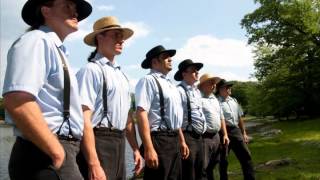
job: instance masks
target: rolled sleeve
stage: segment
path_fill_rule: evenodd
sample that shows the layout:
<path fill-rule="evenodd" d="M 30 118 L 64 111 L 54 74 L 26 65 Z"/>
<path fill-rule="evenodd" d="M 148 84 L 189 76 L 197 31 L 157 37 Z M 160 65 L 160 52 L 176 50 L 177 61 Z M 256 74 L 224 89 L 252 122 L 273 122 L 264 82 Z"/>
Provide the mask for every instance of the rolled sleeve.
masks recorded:
<path fill-rule="evenodd" d="M 137 84 L 135 90 L 135 94 L 136 108 L 140 107 L 141 108 L 142 108 L 148 112 L 149 112 L 151 105 L 151 103 L 154 97 L 154 91 L 152 87 L 151 80 L 146 77 L 144 78 L 142 78 Z"/>
<path fill-rule="evenodd" d="M 23 91 L 32 94 L 33 96 L 37 96 L 43 85 L 46 78 L 46 66 L 45 64 L 47 56 L 50 56 L 49 50 L 41 37 L 41 33 L 37 32 L 39 35 L 36 36 L 32 35 L 24 36 L 20 38 L 13 44 L 8 53 L 7 60 L 7 65 L 5 78 L 4 83 L 3 91 L 3 95 L 10 92 L 15 91 Z"/>
<path fill-rule="evenodd" d="M 97 66 L 92 63 L 88 63 L 87 67 L 79 70 L 76 75 L 78 83 L 79 89 L 80 94 L 81 104 L 87 106 L 90 110 L 94 110 L 95 108 L 96 101 L 98 94 L 102 89 L 102 85 L 98 85 L 100 84 L 98 80 L 100 76 L 97 74 L 97 70 L 100 70 L 92 66 Z"/>

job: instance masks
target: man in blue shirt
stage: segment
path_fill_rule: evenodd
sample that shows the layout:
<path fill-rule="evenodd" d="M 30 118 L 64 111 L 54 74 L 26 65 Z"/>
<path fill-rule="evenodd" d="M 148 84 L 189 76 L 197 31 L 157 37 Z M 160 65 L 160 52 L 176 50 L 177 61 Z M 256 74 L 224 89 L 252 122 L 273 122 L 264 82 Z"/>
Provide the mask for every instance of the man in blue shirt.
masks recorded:
<path fill-rule="evenodd" d="M 218 100 L 213 93 L 216 87 L 216 83 L 220 81 L 220 78 L 212 76 L 211 74 L 205 73 L 200 77 L 200 81 L 198 87 L 201 92 L 202 96 L 202 102 L 203 110 L 206 120 L 207 128 L 206 132 L 202 135 L 203 141 L 203 151 L 204 155 L 203 166 L 203 172 L 204 178 L 210 180 L 214 179 L 213 171 L 215 166 L 219 161 L 220 157 L 219 158 L 220 152 L 220 140 L 219 131 L 221 130 L 223 136 L 220 138 L 222 139 L 221 146 L 228 145 L 229 141 L 222 109 L 221 110 L 220 104 Z"/>
<path fill-rule="evenodd" d="M 202 136 L 205 132 L 207 127 L 206 124 L 206 120 L 202 109 L 201 94 L 196 85 L 195 84 L 198 80 L 198 71 L 203 67 L 203 63 L 194 63 L 191 59 L 186 59 L 179 64 L 178 68 L 179 68 L 174 77 L 178 81 L 182 81 L 178 86 L 179 92 L 182 100 L 183 112 L 183 119 L 182 128 L 185 140 L 190 150 L 190 157 L 182 161 L 182 171 L 184 180 L 195 180 L 202 179 L 203 159 Z"/>
<path fill-rule="evenodd" d="M 27 24 L 31 26 L 30 30 L 14 42 L 8 53 L 8 60 L 3 91 L 4 103 L 7 112 L 6 121 L 14 125 L 14 133 L 17 138 L 12 150 L 9 165 L 9 175 L 11 179 L 49 179 L 53 178 L 60 179 L 78 180 L 82 178 L 76 163 L 76 155 L 79 151 L 80 143 L 83 133 L 83 116 L 81 108 L 77 81 L 70 68 L 67 59 L 68 54 L 66 49 L 62 43 L 67 35 L 78 30 L 78 22 L 86 18 L 91 13 L 92 9 L 91 5 L 83 0 L 28 0 L 25 4 L 22 10 L 22 18 Z M 98 158 L 87 159 L 93 162 L 98 162 Z M 96 166 L 94 172 L 99 172 L 100 166 Z"/>
<path fill-rule="evenodd" d="M 229 146 L 223 146 L 224 149 L 222 150 L 220 158 L 220 179 L 224 180 L 228 179 L 227 170 L 228 166 L 228 162 L 227 160 L 230 149 L 233 150 L 241 165 L 244 177 L 245 180 L 251 180 L 255 179 L 253 165 L 251 155 L 247 145 L 249 141 L 245 128 L 243 117 L 242 119 L 243 114 L 242 110 L 236 99 L 231 97 L 231 87 L 234 85 L 230 82 L 228 82 L 223 78 L 217 85 L 217 90 L 216 94 L 218 94 L 218 99 L 223 112 L 226 124 L 228 136 L 230 140 Z"/>
<path fill-rule="evenodd" d="M 160 45 L 149 50 L 144 61 L 142 62 L 141 66 L 145 69 L 151 69 L 150 73 L 145 76 L 137 82 L 135 93 L 137 112 L 138 125 L 141 139 L 143 143 L 143 148 L 140 149 L 144 155 L 146 164 L 144 174 L 144 179 L 149 180 L 182 180 L 181 167 L 181 155 L 183 159 L 188 158 L 189 152 L 181 130 L 183 111 L 180 97 L 177 88 L 166 75 L 172 70 L 172 61 L 171 57 L 175 55 L 176 50 L 168 50 Z"/>
<path fill-rule="evenodd" d="M 139 174 L 142 168 L 142 158 L 140 155 L 136 137 L 135 129 L 132 116 L 132 105 L 129 81 L 126 76 L 121 70 L 120 66 L 116 61 L 116 56 L 120 55 L 125 41 L 133 35 L 133 31 L 128 28 L 121 27 L 116 17 L 110 16 L 101 18 L 95 22 L 93 27 L 94 31 L 90 33 L 84 38 L 84 42 L 88 45 L 96 47 L 96 50 L 92 53 L 88 59 L 89 63 L 77 73 L 83 111 L 85 119 L 88 119 L 88 128 L 93 129 L 95 137 L 90 137 L 84 136 L 84 139 L 95 142 L 97 153 L 102 166 L 108 179 L 126 179 L 125 152 L 125 134 L 133 150 L 134 154 L 134 159 L 136 166 L 135 173 Z M 80 168 L 85 175 L 86 173 L 86 165 L 80 162 Z"/>

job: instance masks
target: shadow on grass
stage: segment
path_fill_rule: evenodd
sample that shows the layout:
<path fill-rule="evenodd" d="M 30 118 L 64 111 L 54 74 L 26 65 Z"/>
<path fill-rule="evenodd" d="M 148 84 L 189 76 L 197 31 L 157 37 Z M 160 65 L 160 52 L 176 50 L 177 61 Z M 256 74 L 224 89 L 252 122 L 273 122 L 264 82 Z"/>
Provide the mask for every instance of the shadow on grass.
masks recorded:
<path fill-rule="evenodd" d="M 276 179 L 320 179 L 320 158 L 319 154 L 320 150 L 320 127 L 319 125 L 320 119 L 315 119 L 317 120 L 280 122 L 273 123 L 270 127 L 272 128 L 281 129 L 283 133 L 275 137 L 268 139 L 264 139 L 258 135 L 254 135 L 254 142 L 248 145 L 250 150 L 251 150 L 254 163 L 256 167 L 260 164 L 263 164 L 271 160 L 285 159 L 288 158 L 293 161 L 286 165 L 282 165 L 271 167 L 256 168 L 256 172 L 257 179 L 269 180 Z M 230 179 L 243 179 L 241 169 L 239 163 L 232 152 L 230 155 L 229 169 L 230 173 Z"/>

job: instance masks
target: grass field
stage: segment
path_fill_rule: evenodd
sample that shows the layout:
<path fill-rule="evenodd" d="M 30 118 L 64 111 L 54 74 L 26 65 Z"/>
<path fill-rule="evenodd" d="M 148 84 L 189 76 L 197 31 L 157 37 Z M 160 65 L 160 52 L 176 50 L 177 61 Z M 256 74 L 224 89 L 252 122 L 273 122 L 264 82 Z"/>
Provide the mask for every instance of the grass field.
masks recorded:
<path fill-rule="evenodd" d="M 258 180 L 265 180 L 296 179 L 301 180 L 308 179 L 315 179 L 320 180 L 320 119 L 314 119 L 312 120 L 294 120 L 269 123 L 263 127 L 265 130 L 270 129 L 280 129 L 282 133 L 273 137 L 266 138 L 261 136 L 261 132 L 252 133 L 253 137 L 253 142 L 249 144 L 249 147 L 253 157 L 254 164 L 256 168 L 256 176 Z M 230 154 L 229 161 L 230 179 L 234 180 L 243 179 L 240 166 L 233 153 Z M 292 159 L 289 164 L 270 167 L 260 167 L 258 166 L 271 160 L 285 159 L 286 158 Z M 254 131 L 258 131 L 258 129 L 253 129 Z"/>

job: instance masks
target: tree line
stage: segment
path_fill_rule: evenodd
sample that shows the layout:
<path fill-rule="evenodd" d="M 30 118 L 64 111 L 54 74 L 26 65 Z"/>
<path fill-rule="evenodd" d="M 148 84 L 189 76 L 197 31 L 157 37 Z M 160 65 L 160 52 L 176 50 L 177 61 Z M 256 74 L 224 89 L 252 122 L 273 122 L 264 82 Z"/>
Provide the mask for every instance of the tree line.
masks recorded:
<path fill-rule="evenodd" d="M 254 0 L 260 6 L 252 12 L 244 16 L 241 22 L 241 26 L 247 31 L 248 40 L 248 44 L 254 46 L 254 64 L 255 70 L 254 75 L 258 81 L 256 82 L 239 83 L 234 89 L 234 95 L 238 97 L 244 108 L 249 114 L 261 116 L 273 115 L 277 117 L 287 117 L 294 114 L 298 119 L 301 115 L 316 116 L 320 115 L 320 30 L 320 0 Z"/>

